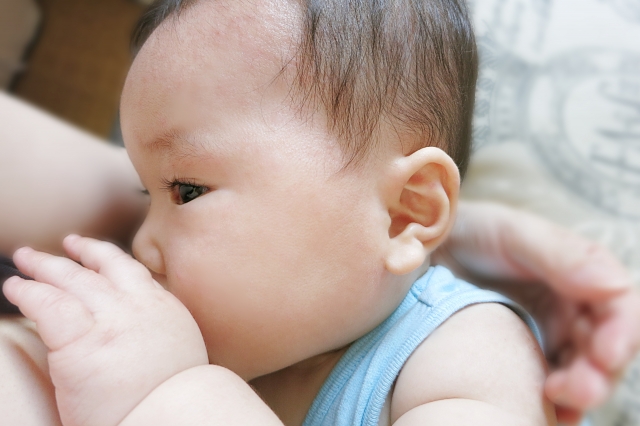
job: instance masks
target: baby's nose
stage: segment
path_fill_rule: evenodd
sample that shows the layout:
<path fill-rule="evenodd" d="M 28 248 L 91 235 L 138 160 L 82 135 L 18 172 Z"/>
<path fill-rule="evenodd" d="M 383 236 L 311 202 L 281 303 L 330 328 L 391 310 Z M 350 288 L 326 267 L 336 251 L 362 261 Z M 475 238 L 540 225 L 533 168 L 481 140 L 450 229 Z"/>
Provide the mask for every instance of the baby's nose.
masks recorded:
<path fill-rule="evenodd" d="M 132 250 L 135 258 L 147 267 L 154 275 L 154 279 L 158 275 L 165 276 L 165 268 L 163 256 L 158 242 L 151 231 L 151 227 L 147 220 L 145 221 L 134 238 Z"/>

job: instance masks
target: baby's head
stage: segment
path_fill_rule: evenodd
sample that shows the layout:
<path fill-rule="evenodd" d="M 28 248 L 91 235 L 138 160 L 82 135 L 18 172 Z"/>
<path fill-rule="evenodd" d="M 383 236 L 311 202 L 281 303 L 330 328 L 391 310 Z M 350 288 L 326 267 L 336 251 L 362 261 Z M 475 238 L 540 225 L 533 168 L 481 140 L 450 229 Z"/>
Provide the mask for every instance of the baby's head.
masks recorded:
<path fill-rule="evenodd" d="M 424 269 L 430 253 L 443 241 L 453 221 L 458 194 L 459 172 L 467 163 L 476 68 L 475 45 L 462 0 L 307 0 L 240 1 L 236 0 L 161 0 L 144 20 L 138 38 L 143 44 L 129 74 L 122 98 L 122 128 L 129 154 L 151 196 L 150 212 L 133 245 L 137 257 L 191 310 L 203 333 L 211 361 L 251 379 L 344 346 L 371 330 L 392 312 Z"/>

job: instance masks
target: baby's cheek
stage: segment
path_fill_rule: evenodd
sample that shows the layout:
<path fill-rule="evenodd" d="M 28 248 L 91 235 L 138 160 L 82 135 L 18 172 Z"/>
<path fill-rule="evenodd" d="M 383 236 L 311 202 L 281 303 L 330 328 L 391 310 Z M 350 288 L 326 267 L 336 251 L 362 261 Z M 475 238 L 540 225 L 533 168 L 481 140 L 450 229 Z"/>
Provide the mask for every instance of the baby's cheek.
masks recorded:
<path fill-rule="evenodd" d="M 199 315 L 210 314 L 213 310 L 218 311 L 226 305 L 233 303 L 234 287 L 225 275 L 217 261 L 208 259 L 204 255 L 200 255 L 192 250 L 191 255 L 177 257 L 169 271 L 166 288 L 174 294 L 191 311 L 194 316 Z"/>

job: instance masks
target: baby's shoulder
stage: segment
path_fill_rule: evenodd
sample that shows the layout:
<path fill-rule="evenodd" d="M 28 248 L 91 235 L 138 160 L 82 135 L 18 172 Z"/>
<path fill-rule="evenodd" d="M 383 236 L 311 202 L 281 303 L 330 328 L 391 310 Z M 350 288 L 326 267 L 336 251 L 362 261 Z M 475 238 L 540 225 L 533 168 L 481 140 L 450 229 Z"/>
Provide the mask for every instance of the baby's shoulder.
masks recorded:
<path fill-rule="evenodd" d="M 438 328 L 415 350 L 402 369 L 397 379 L 391 402 L 391 416 L 392 422 L 417 407 L 440 401 L 456 399 L 483 403 L 514 413 L 525 419 L 539 419 L 530 424 L 546 424 L 550 414 L 551 406 L 543 397 L 544 381 L 547 373 L 544 356 L 530 328 L 508 307 L 495 303 L 470 305 L 449 318 Z"/>

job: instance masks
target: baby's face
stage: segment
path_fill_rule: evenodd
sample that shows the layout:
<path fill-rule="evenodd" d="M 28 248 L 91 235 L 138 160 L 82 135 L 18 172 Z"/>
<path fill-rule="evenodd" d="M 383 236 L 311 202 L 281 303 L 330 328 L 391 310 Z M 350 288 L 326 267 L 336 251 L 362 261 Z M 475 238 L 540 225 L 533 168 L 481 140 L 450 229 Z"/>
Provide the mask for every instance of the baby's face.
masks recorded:
<path fill-rule="evenodd" d="M 281 5 L 263 5 L 260 10 L 243 10 L 238 6 L 214 6 L 207 2 L 185 12 L 177 22 L 167 21 L 150 38 L 137 57 L 126 82 L 122 103 L 122 125 L 128 153 L 151 196 L 150 212 L 134 243 L 135 256 L 155 273 L 156 278 L 188 307 L 202 330 L 211 362 L 228 367 L 249 380 L 349 343 L 376 325 L 392 311 L 401 290 L 388 285 L 382 258 L 386 249 L 389 216 L 379 196 L 379 178 L 374 165 L 343 171 L 343 156 L 335 138 L 325 130 L 321 118 L 302 118 L 288 100 L 291 93 L 288 77 L 274 78 L 290 54 L 290 34 L 296 34 L 296 10 L 283 10 Z"/>

